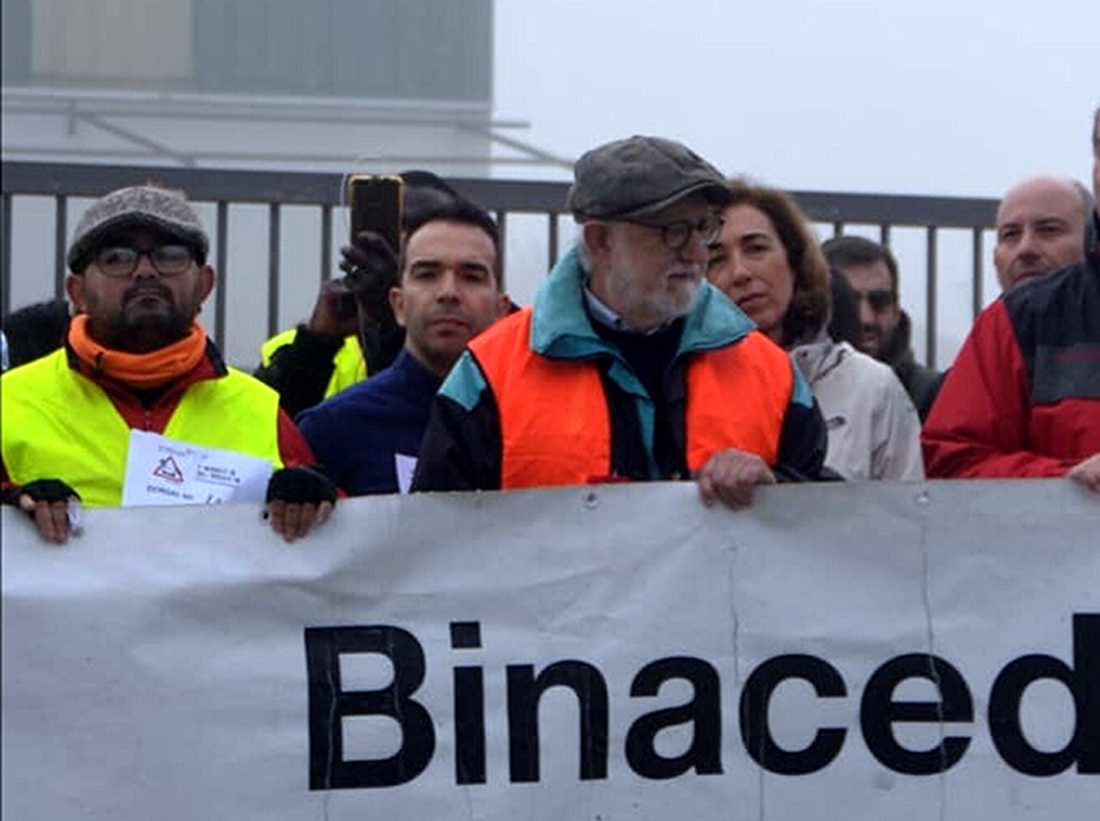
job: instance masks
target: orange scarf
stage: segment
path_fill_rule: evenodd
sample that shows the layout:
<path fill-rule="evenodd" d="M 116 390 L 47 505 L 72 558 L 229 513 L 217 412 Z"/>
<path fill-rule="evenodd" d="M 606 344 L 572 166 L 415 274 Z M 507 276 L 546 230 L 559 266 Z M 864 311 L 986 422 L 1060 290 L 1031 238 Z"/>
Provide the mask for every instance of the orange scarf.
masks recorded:
<path fill-rule="evenodd" d="M 101 373 L 114 380 L 135 389 L 142 390 L 157 388 L 187 373 L 197 366 L 205 354 L 206 346 L 206 334 L 197 321 L 193 323 L 188 335 L 182 339 L 158 350 L 143 354 L 136 354 L 107 348 L 94 341 L 87 332 L 88 316 L 80 313 L 71 320 L 68 335 L 69 345 L 80 361 L 95 373 Z"/>

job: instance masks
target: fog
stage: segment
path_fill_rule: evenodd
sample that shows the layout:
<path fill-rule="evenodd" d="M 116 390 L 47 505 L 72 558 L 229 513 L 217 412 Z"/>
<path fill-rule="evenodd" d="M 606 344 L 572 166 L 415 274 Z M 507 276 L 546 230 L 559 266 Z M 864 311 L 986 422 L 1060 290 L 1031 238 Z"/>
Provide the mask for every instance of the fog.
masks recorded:
<path fill-rule="evenodd" d="M 1043 170 L 1089 180 L 1091 115 L 1100 98 L 1100 3 L 1065 0 L 1047 2 L 942 0 L 902 3 L 862 0 L 780 2 L 616 0 L 496 0 L 495 112 L 531 122 L 522 136 L 546 150 L 571 159 L 598 143 L 633 133 L 652 133 L 681 139 L 728 173 L 748 173 L 772 184 L 797 189 L 998 197 L 1014 179 Z M 506 170 L 510 176 L 532 175 L 523 168 Z M 566 172 L 539 169 L 547 177 Z"/>
<path fill-rule="evenodd" d="M 906 3 L 858 0 L 784 2 L 613 0 L 496 0 L 495 107 L 497 117 L 527 120 L 531 127 L 515 135 L 566 161 L 594 146 L 636 132 L 681 139 L 729 175 L 743 174 L 786 189 L 900 194 L 999 197 L 1014 181 L 1043 171 L 1091 181 L 1091 116 L 1100 99 L 1100 3 L 940 0 Z M 938 252 L 939 274 L 937 365 L 950 363 L 971 323 L 971 247 L 968 231 L 940 231 Z M 921 357 L 925 330 L 925 236 L 920 229 L 897 229 L 890 240 L 901 265 L 901 298 L 914 321 L 914 346 Z M 527 270 L 543 261 L 542 224 L 518 232 L 510 221 L 510 267 L 519 300 L 529 300 L 539 280 Z M 569 179 L 566 167 L 511 165 L 494 172 L 509 177 Z M 982 281 L 987 304 L 999 293 L 991 262 L 992 233 L 984 237 Z M 851 225 L 847 230 L 878 239 L 877 227 Z"/>

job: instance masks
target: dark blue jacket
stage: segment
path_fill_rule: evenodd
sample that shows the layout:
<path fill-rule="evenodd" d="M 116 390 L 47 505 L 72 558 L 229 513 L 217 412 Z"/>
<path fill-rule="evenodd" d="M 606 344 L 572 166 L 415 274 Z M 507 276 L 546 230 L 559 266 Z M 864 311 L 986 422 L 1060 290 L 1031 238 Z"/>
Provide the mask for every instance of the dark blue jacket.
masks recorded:
<path fill-rule="evenodd" d="M 395 462 L 395 453 L 415 458 L 419 451 L 433 398 L 441 383 L 440 379 L 403 349 L 391 366 L 304 412 L 297 419 L 298 426 L 312 448 L 325 473 L 350 496 L 399 492 Z"/>

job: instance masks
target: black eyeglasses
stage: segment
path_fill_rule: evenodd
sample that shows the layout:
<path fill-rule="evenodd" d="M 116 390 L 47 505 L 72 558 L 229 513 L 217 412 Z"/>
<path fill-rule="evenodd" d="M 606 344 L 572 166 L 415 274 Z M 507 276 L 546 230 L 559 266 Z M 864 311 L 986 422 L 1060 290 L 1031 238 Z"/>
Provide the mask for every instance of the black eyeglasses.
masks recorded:
<path fill-rule="evenodd" d="M 625 221 L 655 230 L 660 232 L 664 243 L 669 250 L 677 252 L 683 249 L 690 241 L 693 233 L 699 233 L 705 244 L 709 246 L 718 239 L 724 222 L 722 218 L 716 214 L 709 214 L 696 221 L 686 220 L 678 220 L 663 224 L 656 224 L 631 220 Z"/>
<path fill-rule="evenodd" d="M 127 246 L 112 246 L 99 249 L 92 255 L 92 262 L 103 275 L 110 278 L 125 278 L 131 276 L 136 269 L 141 257 L 146 256 L 159 275 L 166 277 L 176 276 L 186 271 L 194 261 L 193 250 L 184 244 L 160 244 L 148 249 L 139 249 Z"/>
<path fill-rule="evenodd" d="M 868 291 L 852 290 L 857 303 L 865 299 L 873 312 L 878 313 L 886 310 L 894 305 L 896 299 L 895 295 L 892 291 L 884 289 L 877 289 Z"/>

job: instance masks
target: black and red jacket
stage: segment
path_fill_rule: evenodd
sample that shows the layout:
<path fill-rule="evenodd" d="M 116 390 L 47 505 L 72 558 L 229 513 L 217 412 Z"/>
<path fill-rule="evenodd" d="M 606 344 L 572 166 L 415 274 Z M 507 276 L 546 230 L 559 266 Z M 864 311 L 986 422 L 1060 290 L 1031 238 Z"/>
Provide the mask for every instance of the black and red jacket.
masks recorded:
<path fill-rule="evenodd" d="M 1027 282 L 1006 293 L 979 316 L 946 379 L 922 431 L 922 444 L 928 477 L 1047 477 L 1064 475 L 1073 465 L 1100 452 L 1100 246 L 1093 238 L 1084 262 Z"/>

